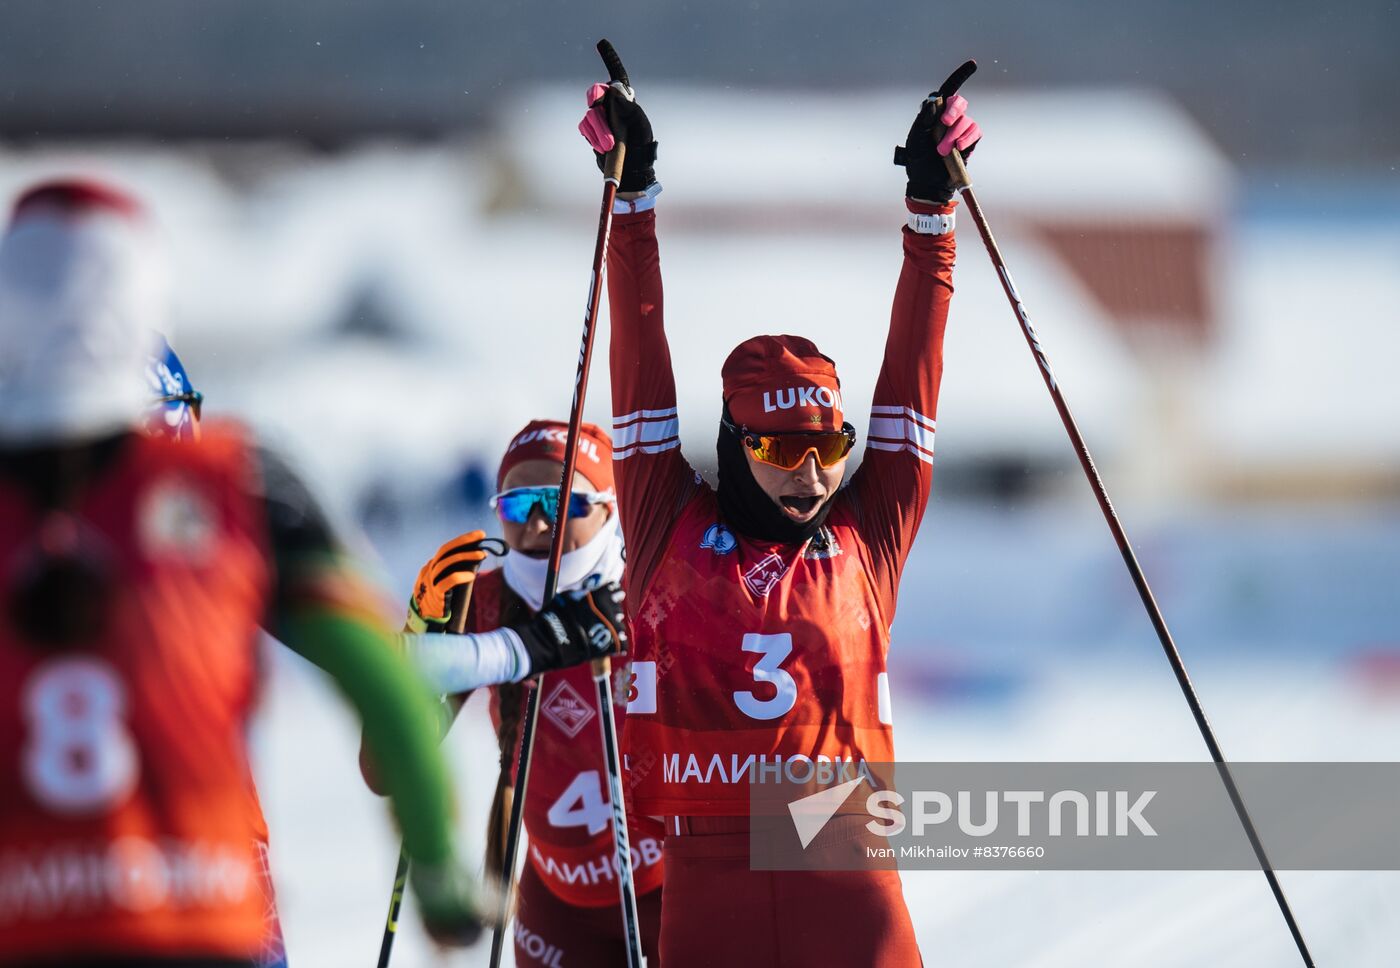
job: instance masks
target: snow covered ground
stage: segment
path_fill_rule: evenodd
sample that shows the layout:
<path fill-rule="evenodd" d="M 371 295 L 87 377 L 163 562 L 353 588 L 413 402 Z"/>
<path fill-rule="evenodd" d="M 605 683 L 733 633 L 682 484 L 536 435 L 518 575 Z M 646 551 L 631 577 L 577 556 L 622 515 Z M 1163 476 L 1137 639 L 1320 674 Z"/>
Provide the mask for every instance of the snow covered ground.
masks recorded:
<path fill-rule="evenodd" d="M 935 500 L 906 576 L 892 659 L 897 744 L 902 760 L 1204 760 L 1205 750 L 1099 519 L 1059 507 L 999 510 Z M 1400 514 L 1382 509 L 1330 513 L 1290 508 L 1248 517 L 1140 522 L 1141 552 L 1226 753 L 1239 760 L 1389 760 L 1400 750 L 1400 610 L 1392 591 L 1400 565 Z M 1296 963 L 1290 941 L 1261 874 L 1231 872 L 984 872 L 906 873 L 905 889 L 927 963 L 959 968 L 1112 966 L 1269 968 Z M 355 762 L 358 730 L 315 671 L 280 653 L 257 734 L 258 765 L 292 963 L 299 966 L 370 965 L 377 952 L 397 844 L 382 807 L 360 784 Z M 1400 943 L 1400 873 L 1286 872 L 1281 877 L 1321 966 L 1391 966 Z M 448 741 L 463 793 L 462 829 L 478 845 L 495 770 L 494 743 L 480 698 L 469 704 Z M 484 965 L 487 947 L 439 958 L 408 914 L 394 961 L 396 965 Z M 379 540 L 401 588 L 414 560 L 436 545 L 433 527 L 421 521 Z"/>

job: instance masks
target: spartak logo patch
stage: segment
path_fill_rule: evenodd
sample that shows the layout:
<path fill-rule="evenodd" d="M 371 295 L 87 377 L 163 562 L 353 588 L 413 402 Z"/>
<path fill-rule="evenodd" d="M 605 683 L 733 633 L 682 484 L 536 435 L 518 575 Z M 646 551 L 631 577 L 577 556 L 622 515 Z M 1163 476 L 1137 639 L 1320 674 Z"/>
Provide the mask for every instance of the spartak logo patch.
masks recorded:
<path fill-rule="evenodd" d="M 824 525 L 808 543 L 804 550 L 804 558 L 811 560 L 819 560 L 839 557 L 844 551 L 837 541 L 834 533 Z"/>
<path fill-rule="evenodd" d="M 716 555 L 727 555 L 737 547 L 737 541 L 731 532 L 722 525 L 717 523 L 711 525 L 706 531 L 699 546 L 700 549 L 712 549 Z"/>
<path fill-rule="evenodd" d="M 596 714 L 592 704 L 587 702 L 565 681 L 561 680 L 541 706 L 542 713 L 571 738 L 575 738 Z"/>
<path fill-rule="evenodd" d="M 781 556 L 775 552 L 771 552 L 749 569 L 743 576 L 743 582 L 753 595 L 760 598 L 766 597 L 786 573 L 788 566 Z"/>

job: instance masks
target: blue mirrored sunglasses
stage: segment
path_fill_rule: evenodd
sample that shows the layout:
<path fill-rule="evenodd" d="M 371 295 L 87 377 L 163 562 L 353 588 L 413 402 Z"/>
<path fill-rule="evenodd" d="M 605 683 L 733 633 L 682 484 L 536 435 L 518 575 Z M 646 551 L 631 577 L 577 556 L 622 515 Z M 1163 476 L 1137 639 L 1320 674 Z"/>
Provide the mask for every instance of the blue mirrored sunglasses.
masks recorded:
<path fill-rule="evenodd" d="M 556 520 L 558 508 L 558 488 L 550 486 L 514 488 L 497 494 L 490 499 L 490 504 L 503 522 L 525 524 L 537 507 L 551 524 Z M 590 513 L 592 506 L 611 502 L 613 498 L 610 493 L 582 492 L 570 492 L 568 515 L 570 519 L 584 517 Z"/>

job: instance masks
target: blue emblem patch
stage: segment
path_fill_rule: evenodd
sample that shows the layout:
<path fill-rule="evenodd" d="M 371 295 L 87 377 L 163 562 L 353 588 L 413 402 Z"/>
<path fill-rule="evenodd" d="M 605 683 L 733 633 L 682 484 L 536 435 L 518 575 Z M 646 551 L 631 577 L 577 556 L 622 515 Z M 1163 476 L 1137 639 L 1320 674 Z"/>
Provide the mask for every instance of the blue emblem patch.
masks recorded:
<path fill-rule="evenodd" d="M 702 549 L 712 549 L 716 555 L 725 555 L 733 551 L 737 546 L 737 541 L 728 529 L 719 524 L 713 524 L 706 531 L 699 546 Z"/>

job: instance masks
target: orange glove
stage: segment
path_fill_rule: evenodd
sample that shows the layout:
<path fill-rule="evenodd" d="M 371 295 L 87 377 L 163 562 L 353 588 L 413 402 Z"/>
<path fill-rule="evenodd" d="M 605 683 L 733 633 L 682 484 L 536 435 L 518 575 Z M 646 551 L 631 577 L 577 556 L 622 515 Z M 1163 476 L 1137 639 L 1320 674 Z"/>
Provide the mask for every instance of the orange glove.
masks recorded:
<path fill-rule="evenodd" d="M 442 545 L 420 570 L 414 584 L 407 623 L 410 630 L 417 632 L 438 631 L 447 621 L 447 598 L 453 589 L 471 583 L 475 579 L 477 570 L 488 554 L 480 545 L 487 537 L 484 531 L 477 530 L 463 534 Z"/>

